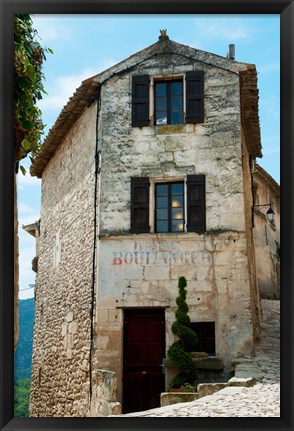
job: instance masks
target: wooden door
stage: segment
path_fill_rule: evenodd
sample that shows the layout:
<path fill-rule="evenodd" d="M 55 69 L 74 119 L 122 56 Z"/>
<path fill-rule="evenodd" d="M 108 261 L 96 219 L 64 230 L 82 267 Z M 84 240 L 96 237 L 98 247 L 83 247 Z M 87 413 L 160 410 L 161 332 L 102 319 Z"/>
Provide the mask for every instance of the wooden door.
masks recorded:
<path fill-rule="evenodd" d="M 123 386 L 123 413 L 146 410 L 160 406 L 160 393 L 164 391 L 164 377 L 162 364 L 165 353 L 165 330 L 164 309 L 157 309 L 140 308 L 134 309 L 124 310 L 124 363 Z"/>

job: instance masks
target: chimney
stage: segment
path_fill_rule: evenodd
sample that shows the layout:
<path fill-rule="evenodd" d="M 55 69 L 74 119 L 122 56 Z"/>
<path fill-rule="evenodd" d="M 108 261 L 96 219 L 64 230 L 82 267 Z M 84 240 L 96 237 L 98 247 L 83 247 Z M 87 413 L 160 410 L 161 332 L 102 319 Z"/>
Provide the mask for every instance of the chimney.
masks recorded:
<path fill-rule="evenodd" d="M 227 58 L 231 60 L 235 60 L 235 44 L 229 44 Z"/>

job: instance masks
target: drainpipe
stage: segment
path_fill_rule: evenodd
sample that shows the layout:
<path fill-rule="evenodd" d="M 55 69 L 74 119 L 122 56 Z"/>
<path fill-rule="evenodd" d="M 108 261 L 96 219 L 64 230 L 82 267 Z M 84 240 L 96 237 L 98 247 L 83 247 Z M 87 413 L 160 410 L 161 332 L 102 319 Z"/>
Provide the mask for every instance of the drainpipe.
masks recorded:
<path fill-rule="evenodd" d="M 97 103 L 96 120 L 96 134 L 95 153 L 94 157 L 95 161 L 95 169 L 94 176 L 95 174 L 94 197 L 94 229 L 93 248 L 92 271 L 92 278 L 90 310 L 90 339 L 89 362 L 89 411 L 91 408 L 92 394 L 93 390 L 92 385 L 92 362 L 93 350 L 94 320 L 94 312 L 95 294 L 96 272 L 97 244 L 97 202 L 98 180 L 99 175 L 100 171 L 100 162 L 99 139 L 99 117 L 101 106 L 100 91 L 101 87 L 99 86 L 96 93 L 90 101 L 88 106 L 91 106 L 93 103 Z"/>

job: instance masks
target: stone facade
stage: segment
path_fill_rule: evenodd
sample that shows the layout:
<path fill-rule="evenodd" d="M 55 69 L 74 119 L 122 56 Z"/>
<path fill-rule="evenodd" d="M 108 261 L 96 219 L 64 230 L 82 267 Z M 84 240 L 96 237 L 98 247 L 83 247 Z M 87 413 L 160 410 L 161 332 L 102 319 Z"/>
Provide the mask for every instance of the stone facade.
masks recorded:
<path fill-rule="evenodd" d="M 230 369 L 232 356 L 252 355 L 259 322 L 259 296 L 256 281 L 255 255 L 251 212 L 253 203 L 251 161 L 256 157 L 245 138 L 246 134 L 241 125 L 240 82 L 239 71 L 254 70 L 252 66 L 200 51 L 164 39 L 92 79 L 83 82 L 80 92 L 85 89 L 84 98 L 75 96 L 65 109 L 45 143 L 43 153 L 33 163 L 32 174 L 42 176 L 42 206 L 37 280 L 32 385 L 30 411 L 31 416 L 97 416 L 101 383 L 105 377 L 95 378 L 100 369 L 115 372 L 117 380 L 116 400 L 123 404 L 124 310 L 151 307 L 164 309 L 165 341 L 166 351 L 174 339 L 171 329 L 176 308 L 177 282 L 179 276 L 185 276 L 188 284 L 187 300 L 191 322 L 215 322 L 215 354 L 222 359 L 226 370 Z M 171 233 L 155 233 L 155 184 L 179 180 L 186 187 L 187 175 L 205 175 L 206 231 L 201 234 L 193 232 Z M 191 70 L 204 71 L 204 121 L 198 124 L 154 126 L 154 84 L 157 79 L 170 79 L 182 77 Z M 148 177 L 150 181 L 149 233 L 131 234 L 131 177 Z M 132 75 L 150 75 L 150 125 L 143 127 L 132 127 Z M 95 154 L 99 156 L 95 196 Z M 71 104 L 82 101 L 82 107 L 70 111 Z M 170 372 L 166 370 L 165 387 L 170 383 Z M 93 94 L 94 83 L 100 93 Z M 109 391 L 110 404 L 115 401 Z M 91 326 L 91 308 L 94 312 Z M 70 121 L 63 121 L 67 114 Z M 96 207 L 97 219 L 94 225 Z"/>
<path fill-rule="evenodd" d="M 255 225 L 254 229 L 256 256 L 257 273 L 258 285 L 261 298 L 266 299 L 280 299 L 280 216 L 280 187 L 270 175 L 265 171 L 260 166 L 256 165 L 254 171 L 254 192 L 255 200 L 254 221 Z M 274 212 L 274 223 L 269 221 L 266 214 L 269 208 L 269 202 Z"/>
<path fill-rule="evenodd" d="M 93 154 L 95 142 L 95 126 L 89 127 L 95 123 L 95 107 L 86 110 L 84 117 L 74 125 L 59 151 L 55 154 L 51 164 L 43 173 L 39 253 L 35 300 L 36 304 L 34 333 L 32 378 L 30 412 L 30 416 L 85 416 L 89 409 L 88 401 L 89 395 L 90 321 L 90 311 L 93 264 L 93 253 L 94 177 L 93 173 L 94 165 Z"/>

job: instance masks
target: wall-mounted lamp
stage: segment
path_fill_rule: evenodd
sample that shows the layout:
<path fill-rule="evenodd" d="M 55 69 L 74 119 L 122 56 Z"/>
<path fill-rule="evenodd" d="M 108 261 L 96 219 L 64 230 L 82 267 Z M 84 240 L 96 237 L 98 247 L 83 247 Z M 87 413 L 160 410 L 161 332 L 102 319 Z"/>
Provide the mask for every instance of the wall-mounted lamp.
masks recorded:
<path fill-rule="evenodd" d="M 266 215 L 270 223 L 274 223 L 274 218 L 275 214 L 271 206 L 272 205 L 270 202 L 269 204 L 255 205 L 254 208 L 263 207 L 268 207 L 269 205 L 269 208 L 267 212 L 266 211 Z"/>

